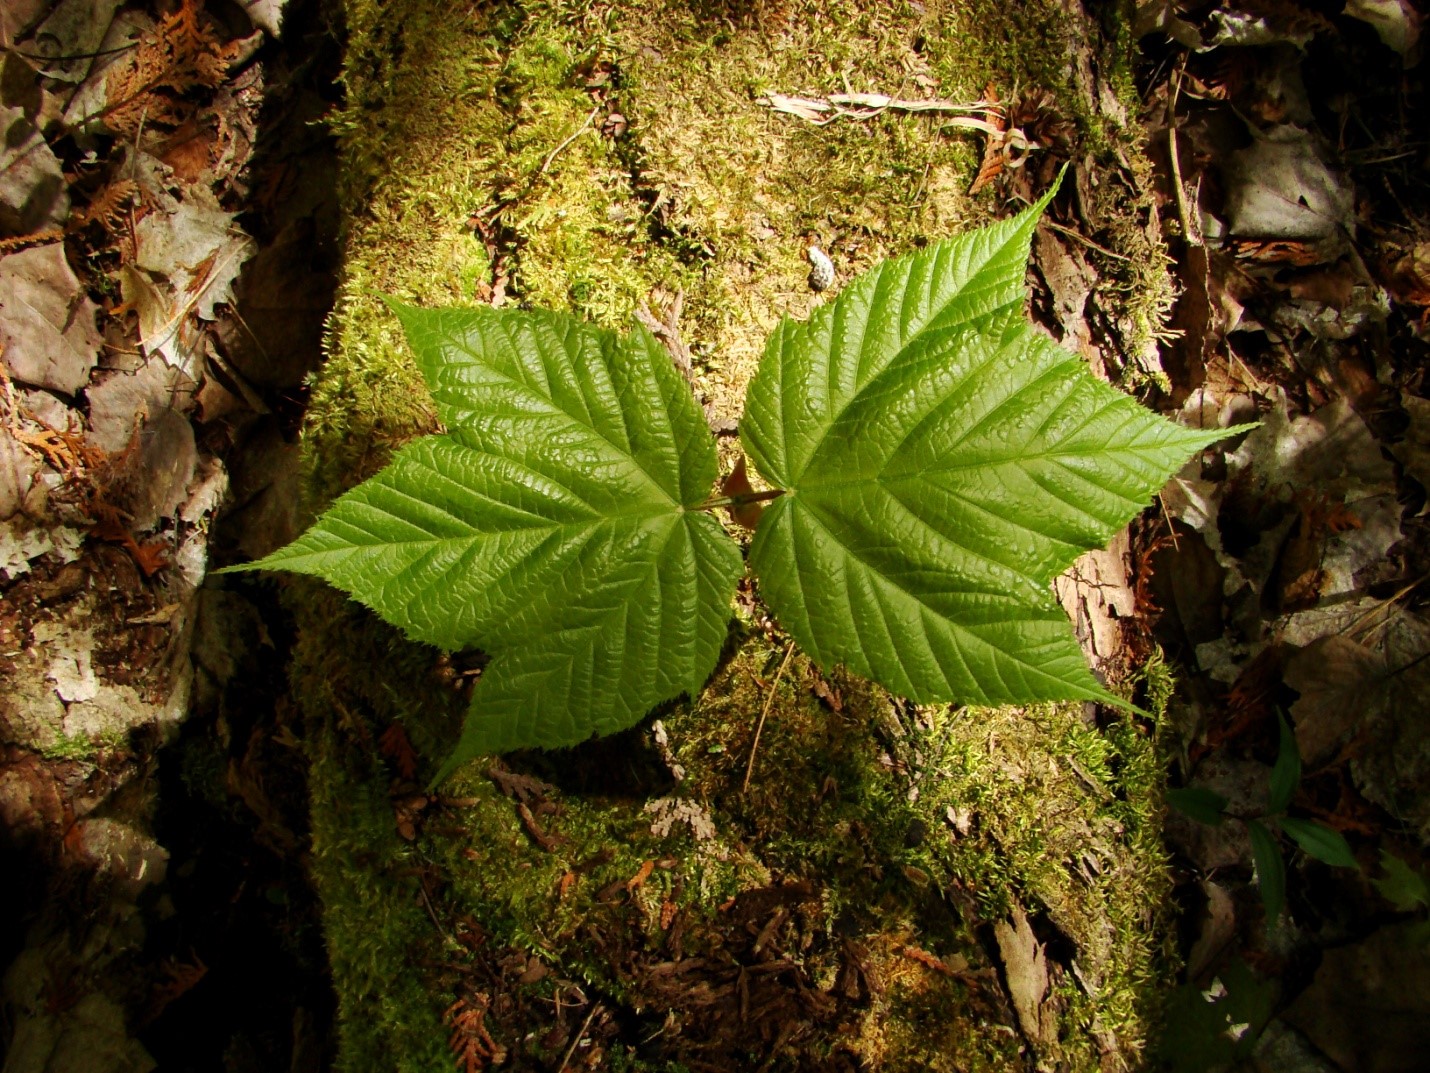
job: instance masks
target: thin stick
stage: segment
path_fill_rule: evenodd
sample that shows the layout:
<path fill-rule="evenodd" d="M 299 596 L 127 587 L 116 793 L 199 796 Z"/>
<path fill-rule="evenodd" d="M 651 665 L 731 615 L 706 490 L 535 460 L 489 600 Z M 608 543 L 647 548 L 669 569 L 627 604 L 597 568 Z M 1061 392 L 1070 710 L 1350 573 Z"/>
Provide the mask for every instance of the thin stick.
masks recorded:
<path fill-rule="evenodd" d="M 575 1035 L 563 1056 L 561 1061 L 557 1068 L 556 1073 L 564 1073 L 571 1058 L 599 1008 L 599 1003 L 593 1003 L 591 1009 L 581 1027 Z"/>
<path fill-rule="evenodd" d="M 589 128 L 600 108 L 599 103 L 578 128 L 546 157 L 538 174 L 544 174 L 557 156 Z"/>
<path fill-rule="evenodd" d="M 787 646 L 783 659 L 771 684 L 758 721 L 741 790 L 742 794 L 748 791 L 762 730 L 774 699 L 778 685 L 792 656 L 794 643 L 792 640 Z"/>
<path fill-rule="evenodd" d="M 1180 551 L 1176 530 L 1162 494 L 1159 492 L 1156 497 L 1169 531 L 1173 546 L 1175 551 Z"/>
<path fill-rule="evenodd" d="M 1174 194 L 1180 223 L 1182 228 L 1184 240 L 1189 246 L 1203 246 L 1202 241 L 1198 232 L 1193 228 L 1182 177 L 1177 142 L 1177 128 L 1175 120 L 1175 108 L 1180 92 L 1182 75 L 1186 64 L 1185 57 L 1173 78 L 1167 107 L 1168 143 L 1170 164 Z"/>
<path fill-rule="evenodd" d="M 1425 580 L 1423 577 L 1406 585 L 1400 590 L 1360 615 L 1357 619 L 1342 631 L 1343 635 L 1353 639 L 1367 637 L 1371 631 L 1370 623 L 1376 617 L 1395 605 Z"/>
<path fill-rule="evenodd" d="M 1131 258 L 1107 248 L 1086 237 L 1075 230 L 1055 222 L 1045 217 L 1040 223 L 1060 233 L 1067 235 L 1086 246 L 1111 258 L 1125 262 L 1130 262 Z"/>
<path fill-rule="evenodd" d="M 890 110 L 912 113 L 935 113 L 954 116 L 946 124 L 978 130 L 994 135 L 1003 133 L 1002 129 L 985 120 L 967 117 L 981 115 L 1004 115 L 1000 103 L 982 100 L 965 104 L 943 100 L 902 100 L 882 94 L 845 92 L 824 98 L 803 98 L 774 93 L 767 94 L 758 101 L 776 112 L 794 115 L 820 126 L 845 118 L 861 121 L 874 118 Z"/>
<path fill-rule="evenodd" d="M 785 489 L 770 489 L 772 490 L 746 493 L 741 495 L 711 498 L 700 504 L 694 509 L 701 510 L 711 510 L 724 507 L 739 506 L 771 501 L 785 494 Z"/>
<path fill-rule="evenodd" d="M 445 940 L 455 946 L 460 946 L 441 924 L 422 882 L 419 876 L 418 885 L 421 899 L 435 927 Z"/>
<path fill-rule="evenodd" d="M 682 288 L 677 290 L 671 305 L 667 310 L 663 320 L 657 318 L 644 302 L 635 311 L 635 318 L 663 343 L 677 368 L 688 382 L 693 385 L 693 357 L 680 336 L 679 321 L 683 308 L 684 293 Z"/>

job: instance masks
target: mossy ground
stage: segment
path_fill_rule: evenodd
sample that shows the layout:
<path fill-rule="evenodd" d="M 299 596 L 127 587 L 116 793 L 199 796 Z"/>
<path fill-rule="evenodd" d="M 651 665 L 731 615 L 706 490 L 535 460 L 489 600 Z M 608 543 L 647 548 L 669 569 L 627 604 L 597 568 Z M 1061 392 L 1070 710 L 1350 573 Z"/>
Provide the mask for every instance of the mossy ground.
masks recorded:
<path fill-rule="evenodd" d="M 481 764 L 467 765 L 432 799 L 402 781 L 378 743 L 398 723 L 430 764 L 451 744 L 462 700 L 434 675 L 436 653 L 408 643 L 331 592 L 305 584 L 294 589 L 301 639 L 295 684 L 310 725 L 314 858 L 342 1012 L 341 1069 L 442 1069 L 451 1062 L 442 1014 L 462 985 L 474 926 L 488 949 L 528 951 L 555 971 L 508 988 L 531 999 L 492 1009 L 493 1034 L 531 1025 L 567 982 L 620 1007 L 656 1048 L 607 1032 L 609 1068 L 678 1070 L 690 1059 L 772 1058 L 772 1068 L 1006 1069 L 1033 1062 L 1000 984 L 988 923 L 1022 910 L 1056 950 L 1048 1000 L 1058 1028 L 1036 1055 L 1048 1068 L 1093 1069 L 1134 1061 L 1147 1034 L 1166 882 L 1158 835 L 1161 770 L 1152 726 L 1120 717 L 1094 726 L 1078 704 L 1025 711 L 911 710 L 859 682 L 827 682 L 783 641 L 747 602 L 723 666 L 701 697 L 661 713 L 666 745 L 648 728 L 558 756 L 515 757 L 509 767 L 550 786 L 536 793 L 544 847 Z M 814 96 L 845 89 L 976 100 L 987 83 L 1049 86 L 1101 145 L 1118 136 L 1068 81 L 1066 55 L 1089 32 L 1056 5 L 506 3 L 494 5 L 347 0 L 347 106 L 334 122 L 345 143 L 346 274 L 304 435 L 314 507 L 379 467 L 391 447 L 434 427 L 435 418 L 379 292 L 430 305 L 478 301 L 496 292 L 624 329 L 636 308 L 684 294 L 683 337 L 696 356 L 696 385 L 714 416 L 733 420 L 770 328 L 823 300 L 806 286 L 808 244 L 829 250 L 844 281 L 870 264 L 1003 211 L 994 197 L 965 195 L 980 147 L 925 115 L 814 127 L 759 104 L 766 91 Z M 499 1040 L 515 1062 L 555 1059 L 538 1033 Z M 421 821 L 400 838 L 393 808 L 419 798 Z M 747 790 L 742 787 L 759 716 L 772 695 Z M 767 1039 L 747 1016 L 752 1003 L 775 1026 Z M 673 980 L 670 963 L 705 966 Z"/>

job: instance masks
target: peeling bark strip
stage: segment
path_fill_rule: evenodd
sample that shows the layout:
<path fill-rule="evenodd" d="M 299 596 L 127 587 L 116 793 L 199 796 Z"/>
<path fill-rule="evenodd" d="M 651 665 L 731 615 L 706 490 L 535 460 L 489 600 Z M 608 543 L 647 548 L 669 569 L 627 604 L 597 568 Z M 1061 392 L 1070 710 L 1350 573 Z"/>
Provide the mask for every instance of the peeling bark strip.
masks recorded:
<path fill-rule="evenodd" d="M 1006 982 L 1021 1029 L 1030 1042 L 1036 1046 L 1046 1045 L 1056 1039 L 1055 1016 L 1044 1005 L 1049 979 L 1044 947 L 1037 941 L 1027 918 L 1020 908 L 1014 907 L 1009 921 L 999 921 L 994 924 L 994 932 L 1004 964 Z"/>
<path fill-rule="evenodd" d="M 966 104 L 942 100 L 904 100 L 877 93 L 845 93 L 817 99 L 795 97 L 772 93 L 758 100 L 776 112 L 788 114 L 822 125 L 844 118 L 863 120 L 873 118 L 887 111 L 950 114 L 957 117 L 946 121 L 947 125 L 977 130 L 993 136 L 1000 135 L 1003 130 L 993 122 L 978 116 L 1002 117 L 1003 106 L 995 101 L 981 100 Z"/>

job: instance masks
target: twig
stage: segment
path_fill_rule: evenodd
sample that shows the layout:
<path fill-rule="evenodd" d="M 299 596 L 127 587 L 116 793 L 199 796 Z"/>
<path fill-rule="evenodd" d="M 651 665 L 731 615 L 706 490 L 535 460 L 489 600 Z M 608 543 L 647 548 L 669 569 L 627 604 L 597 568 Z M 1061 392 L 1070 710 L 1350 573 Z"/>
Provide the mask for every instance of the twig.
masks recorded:
<path fill-rule="evenodd" d="M 758 721 L 741 790 L 742 794 L 748 791 L 763 726 L 773 702 L 778 686 L 792 655 L 795 642 L 791 641 L 787 646 L 783 659 L 771 684 Z"/>
<path fill-rule="evenodd" d="M 1166 505 L 1165 500 L 1160 491 L 1156 497 L 1159 505 L 1171 539 L 1174 551 L 1180 552 L 1180 549 L 1174 524 Z"/>
<path fill-rule="evenodd" d="M 1378 628 L 1382 623 L 1372 624 L 1372 620 L 1394 606 L 1427 579 L 1423 577 L 1406 585 L 1397 592 L 1381 601 L 1361 615 L 1341 632 L 1352 640 L 1368 638 L 1373 628 Z"/>
<path fill-rule="evenodd" d="M 599 1003 L 593 1003 L 590 1011 L 586 1017 L 581 1027 L 575 1035 L 563 1056 L 557 1068 L 556 1073 L 564 1073 L 570 1060 L 581 1040 L 599 1009 Z"/>
<path fill-rule="evenodd" d="M 693 356 L 681 338 L 678 323 L 683 310 L 683 288 L 678 290 L 663 319 L 657 318 L 644 302 L 635 311 L 636 319 L 664 344 L 677 368 L 689 383 L 693 380 Z"/>
<path fill-rule="evenodd" d="M 599 103 L 592 110 L 585 120 L 575 131 L 553 150 L 545 159 L 538 174 L 545 174 L 556 157 L 590 127 L 600 109 Z"/>
<path fill-rule="evenodd" d="M 1002 133 L 997 126 L 983 119 L 969 118 L 973 116 L 1003 115 L 1002 106 L 996 102 L 981 100 L 966 104 L 945 100 L 932 99 L 918 100 L 898 99 L 883 94 L 867 93 L 849 93 L 833 94 L 826 98 L 803 98 L 774 93 L 769 93 L 759 101 L 777 112 L 793 115 L 819 125 L 825 125 L 843 117 L 861 121 L 874 118 L 889 110 L 913 113 L 928 112 L 956 116 L 948 122 L 953 125 L 980 130 L 991 135 Z"/>
<path fill-rule="evenodd" d="M 540 828 L 531 809 L 523 802 L 517 800 L 516 809 L 519 818 L 528 834 L 541 849 L 548 853 L 554 853 L 559 846 L 559 839 L 548 835 Z"/>
<path fill-rule="evenodd" d="M 1084 245 L 1108 257 L 1125 262 L 1130 262 L 1131 258 L 1126 255 L 1120 254 L 1092 240 L 1072 229 L 1044 217 L 1041 223 L 1058 232 L 1066 235 L 1078 241 Z"/>
<path fill-rule="evenodd" d="M 424 905 L 437 930 L 447 942 L 455 946 L 460 946 L 452 935 L 441 924 L 425 888 L 425 885 L 419 876 L 418 881 L 419 892 Z"/>
<path fill-rule="evenodd" d="M 1184 240 L 1189 246 L 1198 247 L 1203 245 L 1199 232 L 1193 228 L 1182 178 L 1177 141 L 1177 127 L 1175 119 L 1175 107 L 1180 93 L 1181 81 L 1186 62 L 1184 57 L 1181 65 L 1172 78 L 1172 87 L 1167 104 L 1168 146 L 1173 189 Z"/>

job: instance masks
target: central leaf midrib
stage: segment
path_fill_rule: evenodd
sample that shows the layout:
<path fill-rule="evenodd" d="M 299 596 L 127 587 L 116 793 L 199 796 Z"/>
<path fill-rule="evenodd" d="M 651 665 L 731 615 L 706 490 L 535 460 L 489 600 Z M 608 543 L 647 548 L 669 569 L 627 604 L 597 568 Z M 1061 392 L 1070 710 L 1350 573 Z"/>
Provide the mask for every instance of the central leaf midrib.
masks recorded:
<path fill-rule="evenodd" d="M 655 535 L 660 544 L 644 557 L 642 568 L 621 583 L 609 605 L 595 612 L 582 621 L 542 628 L 542 636 L 549 642 L 576 640 L 580 643 L 591 634 L 601 634 L 609 631 L 612 615 L 629 615 L 633 591 L 648 583 L 652 575 L 659 583 L 660 565 L 669 551 L 683 520 L 676 520 L 666 528 L 664 533 Z M 652 601 L 653 607 L 660 608 L 665 603 L 663 595 Z M 533 626 L 529 622 L 526 631 L 522 631 L 523 637 Z M 659 610 L 651 614 L 659 617 Z M 662 643 L 670 644 L 667 637 Z"/>
<path fill-rule="evenodd" d="M 952 300 L 935 314 L 930 316 L 913 334 L 906 336 L 897 350 L 890 352 L 888 358 L 867 370 L 860 383 L 831 412 L 824 427 L 800 468 L 801 474 L 806 473 L 814 463 L 831 430 L 837 426 L 847 412 L 861 399 L 871 383 L 903 359 L 923 338 L 927 332 L 962 329 L 977 320 L 990 319 L 1017 303 L 1010 302 L 954 325 L 937 324 L 938 318 L 953 304 Z M 860 327 L 859 351 L 862 355 L 868 328 L 867 319 Z M 827 363 L 826 380 L 833 370 L 834 364 L 831 354 L 822 355 Z M 795 461 L 791 450 L 787 447 L 787 463 L 793 471 Z M 961 288 L 955 297 L 961 297 L 967 291 Z M 798 483 L 794 477 L 791 483 Z"/>

